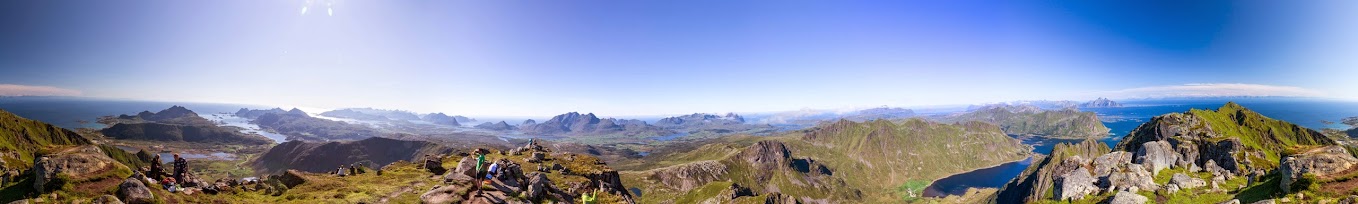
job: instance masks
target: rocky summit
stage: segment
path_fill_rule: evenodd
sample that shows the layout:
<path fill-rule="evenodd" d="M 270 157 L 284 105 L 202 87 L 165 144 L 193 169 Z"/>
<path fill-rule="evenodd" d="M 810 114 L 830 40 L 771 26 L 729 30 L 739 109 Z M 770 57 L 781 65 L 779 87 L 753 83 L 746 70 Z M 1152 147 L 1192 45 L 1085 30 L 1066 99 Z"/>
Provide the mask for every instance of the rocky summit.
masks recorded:
<path fill-rule="evenodd" d="M 1101 143 L 1090 140 L 1076 144 L 1059 144 L 1054 149 L 1052 155 L 1039 160 L 999 191 L 993 202 L 1000 203 L 1063 201 L 1081 202 L 1145 203 L 1149 200 L 1159 203 L 1213 203 L 1234 200 L 1238 202 L 1273 201 L 1269 198 L 1339 197 L 1355 187 L 1347 182 L 1357 171 L 1358 160 L 1345 148 L 1315 131 L 1266 117 L 1234 103 L 1229 103 L 1216 110 L 1194 110 L 1157 116 L 1122 138 L 1112 151 Z M 1288 194 L 1299 191 L 1304 194 Z"/>

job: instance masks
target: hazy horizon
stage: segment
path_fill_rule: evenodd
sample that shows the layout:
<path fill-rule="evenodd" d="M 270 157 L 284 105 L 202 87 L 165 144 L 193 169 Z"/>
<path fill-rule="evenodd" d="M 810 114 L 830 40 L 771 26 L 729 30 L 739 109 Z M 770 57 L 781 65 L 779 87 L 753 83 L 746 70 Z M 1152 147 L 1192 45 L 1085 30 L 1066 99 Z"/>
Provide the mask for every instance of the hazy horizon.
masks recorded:
<path fill-rule="evenodd" d="M 319 109 L 366 107 L 477 116 L 547 117 L 567 112 L 590 112 L 605 116 L 657 116 L 692 113 L 740 113 L 975 104 L 1022 100 L 1076 100 L 1211 96 L 1281 96 L 1358 100 L 1357 61 L 1345 55 L 1358 51 L 1358 14 L 1350 12 L 1358 2 L 1188 2 L 1166 1 L 1131 4 L 1112 2 L 827 2 L 687 1 L 683 2 L 353 1 L 134 1 L 121 2 L 52 0 L 0 2 L 0 47 L 0 96 L 73 96 L 158 101 L 223 103 Z"/>

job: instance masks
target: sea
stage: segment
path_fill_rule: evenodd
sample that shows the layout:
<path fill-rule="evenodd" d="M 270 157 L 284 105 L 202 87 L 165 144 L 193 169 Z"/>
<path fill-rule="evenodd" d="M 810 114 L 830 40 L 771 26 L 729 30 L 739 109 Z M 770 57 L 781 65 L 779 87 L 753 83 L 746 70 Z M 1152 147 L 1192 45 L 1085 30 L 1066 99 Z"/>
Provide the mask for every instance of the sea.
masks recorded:
<path fill-rule="evenodd" d="M 1159 115 L 1177 112 L 1184 112 L 1194 109 L 1205 109 L 1214 110 L 1229 102 L 1234 102 L 1271 118 L 1290 122 L 1305 127 L 1318 130 L 1327 128 L 1336 129 L 1352 128 L 1339 122 L 1342 118 L 1358 116 L 1358 102 L 1322 99 L 1302 98 L 1200 98 L 1198 99 L 1154 99 L 1119 101 L 1124 107 L 1106 108 L 1082 108 L 1081 111 L 1091 111 L 1097 113 L 1104 125 L 1111 129 L 1110 136 L 1098 139 L 1111 147 L 1115 145 L 1125 136 L 1140 125 Z M 937 180 L 925 189 L 923 195 L 930 197 L 938 197 L 950 195 L 963 195 L 968 188 L 999 188 L 1017 176 L 1033 163 L 1032 157 L 1024 160 L 958 174 Z M 1055 139 L 1039 137 L 1012 136 L 1033 147 L 1035 153 L 1050 154 L 1054 146 L 1059 143 L 1073 143 L 1081 141 L 1074 139 Z"/>
<path fill-rule="evenodd" d="M 234 117 L 234 113 L 241 108 L 262 109 L 267 107 L 254 105 L 215 103 L 170 102 L 108 99 L 80 97 L 0 97 L 0 109 L 10 112 L 22 117 L 52 124 L 62 128 L 73 129 L 84 128 L 101 129 L 107 126 L 96 122 L 100 116 L 116 116 L 121 114 L 134 115 L 142 111 L 158 112 L 176 105 L 185 107 L 205 118 L 224 125 L 243 127 L 246 132 L 261 134 L 279 143 L 285 142 L 286 136 L 265 132 L 242 118 Z"/>

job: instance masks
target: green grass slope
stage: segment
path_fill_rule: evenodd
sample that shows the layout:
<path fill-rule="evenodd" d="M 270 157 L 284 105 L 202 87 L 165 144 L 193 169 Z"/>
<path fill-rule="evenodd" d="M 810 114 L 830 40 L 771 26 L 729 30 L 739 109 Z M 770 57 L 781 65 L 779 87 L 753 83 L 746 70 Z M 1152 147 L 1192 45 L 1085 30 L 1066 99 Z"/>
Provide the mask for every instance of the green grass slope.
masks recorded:
<path fill-rule="evenodd" d="M 44 153 L 54 147 L 72 146 L 92 144 L 89 140 L 72 131 L 34 120 L 24 118 L 0 109 L 0 151 L 9 155 L 0 155 L 0 159 L 4 159 L 5 167 L 12 169 L 26 169 L 32 166 L 34 153 Z"/>

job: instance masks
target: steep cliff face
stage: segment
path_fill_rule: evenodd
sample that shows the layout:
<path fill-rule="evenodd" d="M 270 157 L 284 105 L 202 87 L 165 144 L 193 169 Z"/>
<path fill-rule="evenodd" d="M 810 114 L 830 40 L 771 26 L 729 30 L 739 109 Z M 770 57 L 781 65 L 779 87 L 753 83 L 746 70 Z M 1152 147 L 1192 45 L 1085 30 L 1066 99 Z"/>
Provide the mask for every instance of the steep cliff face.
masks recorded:
<path fill-rule="evenodd" d="M 1047 197 L 1046 193 L 1056 187 L 1058 178 L 1076 171 L 1088 171 L 1084 166 L 1095 159 L 1109 153 L 1110 148 L 1101 142 L 1093 140 L 1086 140 L 1079 143 L 1072 144 L 1066 143 L 1056 144 L 1050 156 L 1037 156 L 1033 158 L 1033 164 L 1017 177 L 1001 188 L 997 195 L 997 201 L 1020 201 L 1024 203 L 1030 203 Z"/>
<path fill-rule="evenodd" d="M 379 167 L 400 160 L 413 161 L 420 158 L 424 155 L 447 153 L 450 149 L 433 143 L 422 141 L 409 141 L 375 137 L 357 141 L 341 142 L 310 143 L 299 141 L 290 141 L 275 146 L 252 162 L 252 166 L 257 172 L 278 173 L 288 169 L 295 169 L 310 172 L 322 172 L 331 171 L 340 166 L 358 163 L 369 164 Z"/>

